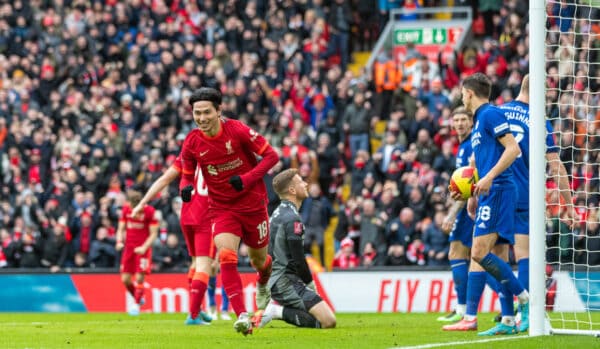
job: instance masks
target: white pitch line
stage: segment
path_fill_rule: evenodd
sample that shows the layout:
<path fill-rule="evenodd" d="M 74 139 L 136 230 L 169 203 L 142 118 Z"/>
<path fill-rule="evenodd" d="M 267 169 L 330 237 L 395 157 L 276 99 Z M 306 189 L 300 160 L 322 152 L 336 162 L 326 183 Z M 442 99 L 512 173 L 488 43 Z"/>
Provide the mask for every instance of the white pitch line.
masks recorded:
<path fill-rule="evenodd" d="M 447 342 L 426 344 L 413 346 L 393 347 L 388 349 L 422 349 L 442 347 L 450 346 L 465 345 L 490 342 L 511 340 L 529 338 L 531 337 L 527 336 L 511 336 L 509 337 L 505 337 L 485 339 L 478 340 L 464 341 Z"/>
<path fill-rule="evenodd" d="M 77 324 L 83 326 L 88 325 L 105 324 L 109 321 L 115 322 L 114 319 L 107 320 L 105 321 L 100 320 L 80 322 L 68 321 L 60 321 L 38 322 L 20 322 L 16 321 L 10 322 L 0 322 L 0 326 L 41 326 L 48 325 L 71 324 Z M 141 324 L 150 322 L 154 323 L 167 324 L 171 323 L 175 324 L 180 322 L 180 320 L 155 320 L 147 321 L 143 318 L 133 317 L 128 318 L 130 319 L 124 318 L 120 320 L 124 323 L 128 323 L 135 322 Z M 135 321 L 128 321 L 133 320 Z"/>

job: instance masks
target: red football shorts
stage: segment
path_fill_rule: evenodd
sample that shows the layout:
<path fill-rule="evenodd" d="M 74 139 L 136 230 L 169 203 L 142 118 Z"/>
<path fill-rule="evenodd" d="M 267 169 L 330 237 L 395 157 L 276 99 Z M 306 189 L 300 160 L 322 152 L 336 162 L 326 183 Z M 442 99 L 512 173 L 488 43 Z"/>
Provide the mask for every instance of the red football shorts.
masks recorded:
<path fill-rule="evenodd" d="M 152 247 L 150 247 L 143 255 L 139 255 L 134 252 L 134 248 L 138 246 L 131 246 L 125 245 L 121 258 L 120 273 L 131 273 L 129 274 L 139 273 L 149 274 L 151 270 Z"/>
<path fill-rule="evenodd" d="M 213 222 L 212 231 L 215 236 L 222 233 L 231 233 L 240 237 L 243 242 L 248 246 L 255 249 L 261 248 L 267 246 L 269 242 L 269 220 L 266 206 L 259 211 L 251 213 L 240 213 L 229 210 L 216 210 L 212 211 Z"/>
<path fill-rule="evenodd" d="M 201 225 L 183 225 L 181 226 L 183 234 L 188 250 L 190 256 L 195 257 L 209 257 L 214 259 L 216 254 L 216 249 L 212 238 L 211 223 L 210 219 L 206 219 Z"/>

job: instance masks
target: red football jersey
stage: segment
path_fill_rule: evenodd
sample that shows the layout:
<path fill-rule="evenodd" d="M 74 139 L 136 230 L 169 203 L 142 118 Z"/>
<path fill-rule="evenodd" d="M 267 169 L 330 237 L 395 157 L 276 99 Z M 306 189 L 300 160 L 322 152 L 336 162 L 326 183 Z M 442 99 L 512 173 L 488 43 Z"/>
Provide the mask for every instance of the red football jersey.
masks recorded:
<path fill-rule="evenodd" d="M 194 172 L 194 183 L 193 181 L 194 190 L 192 196 L 192 200 L 189 202 L 183 202 L 181 216 L 181 225 L 200 225 L 202 221 L 207 220 L 208 204 L 208 189 L 200 168 L 197 166 Z M 172 166 L 181 174 L 183 167 L 181 154 L 179 154 Z"/>
<path fill-rule="evenodd" d="M 241 122 L 236 120 L 222 118 L 220 132 L 213 137 L 206 136 L 198 129 L 192 130 L 185 139 L 181 153 L 183 160 L 183 176 L 190 176 L 195 170 L 198 163 L 207 184 L 209 196 L 209 204 L 211 208 L 226 209 L 234 209 L 238 212 L 254 212 L 258 210 L 263 210 L 267 202 L 266 188 L 262 177 L 253 183 L 244 183 L 245 189 L 239 193 L 229 184 L 229 180 L 233 175 L 243 176 L 257 166 L 258 161 L 255 154 L 261 155 L 266 149 L 270 147 L 265 138 Z"/>
<path fill-rule="evenodd" d="M 149 205 L 144 205 L 143 214 L 141 214 L 136 217 L 132 217 L 131 214 L 132 208 L 127 204 L 125 204 L 122 209 L 122 213 L 119 222 L 124 222 L 126 230 L 125 244 L 128 245 L 137 247 L 143 244 L 150 234 L 150 226 L 157 225 L 158 222 L 155 218 L 155 208 Z"/>

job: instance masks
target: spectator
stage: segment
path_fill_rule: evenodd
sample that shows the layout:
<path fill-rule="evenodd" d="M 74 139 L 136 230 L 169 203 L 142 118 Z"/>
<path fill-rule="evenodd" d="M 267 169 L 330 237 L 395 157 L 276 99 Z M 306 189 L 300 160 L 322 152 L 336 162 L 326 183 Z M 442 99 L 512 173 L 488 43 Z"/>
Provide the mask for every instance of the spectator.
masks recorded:
<path fill-rule="evenodd" d="M 77 252 L 74 257 L 74 267 L 77 268 L 86 268 L 90 267 L 90 264 L 88 262 L 87 255 L 81 252 Z"/>
<path fill-rule="evenodd" d="M 358 250 L 361 254 L 364 249 L 365 244 L 369 242 L 374 242 L 378 251 L 385 251 L 386 243 L 384 233 L 385 223 L 388 217 L 384 212 L 377 211 L 374 199 L 364 199 L 362 206 L 362 211 L 358 222 L 360 225 L 360 242 Z"/>
<path fill-rule="evenodd" d="M 398 266 L 407 264 L 406 257 L 406 250 L 404 245 L 396 242 L 389 246 L 387 253 L 385 264 L 387 266 Z"/>
<path fill-rule="evenodd" d="M 377 250 L 375 243 L 371 242 L 367 242 L 364 246 L 364 250 L 362 251 L 361 258 L 361 266 L 368 267 L 383 265 L 383 261 L 381 260 L 380 255 Z"/>
<path fill-rule="evenodd" d="M 388 245 L 401 245 L 406 252 L 409 243 L 416 235 L 416 224 L 414 212 L 411 208 L 405 206 L 401 211 L 399 216 L 388 223 L 385 233 L 387 239 Z"/>
<path fill-rule="evenodd" d="M 96 233 L 96 239 L 91 244 L 89 259 L 89 265 L 94 268 L 113 268 L 116 266 L 117 252 L 115 248 L 115 239 L 109 237 L 108 230 L 104 227 L 99 227 Z"/>
<path fill-rule="evenodd" d="M 309 197 L 305 199 L 300 210 L 300 213 L 305 226 L 304 247 L 306 253 L 311 255 L 311 247 L 313 243 L 316 243 L 319 249 L 319 257 L 322 264 L 324 264 L 324 234 L 326 229 L 329 225 L 330 219 L 335 213 L 328 199 L 322 195 L 320 186 L 316 183 L 312 183 L 309 187 Z"/>
<path fill-rule="evenodd" d="M 40 242 L 35 237 L 32 231 L 32 227 L 28 227 L 28 231 L 21 235 L 21 240 L 17 241 L 15 245 L 14 256 L 16 261 L 16 265 L 21 268 L 39 268 L 41 265 L 41 259 L 42 247 Z"/>
<path fill-rule="evenodd" d="M 349 238 L 345 238 L 341 243 L 341 248 L 338 252 L 334 258 L 332 267 L 335 268 L 346 269 L 350 269 L 358 267 L 360 263 L 360 260 L 354 252 L 354 241 Z"/>
<path fill-rule="evenodd" d="M 69 252 L 70 242 L 65 235 L 66 226 L 57 224 L 52 228 L 42 232 L 43 238 L 41 260 L 40 259 L 41 266 L 49 268 L 52 273 L 59 271 L 64 265 Z"/>
<path fill-rule="evenodd" d="M 359 224 L 360 211 L 359 206 L 359 200 L 355 197 L 351 196 L 338 210 L 338 218 L 337 216 L 338 223 L 335 229 L 334 236 L 335 251 L 338 252 L 341 246 L 341 241 L 348 236 L 351 239 L 358 239 L 360 235 Z"/>
<path fill-rule="evenodd" d="M 352 104 L 346 108 L 343 119 L 344 121 L 344 130 L 350 134 L 349 139 L 351 158 L 355 158 L 358 151 L 369 151 L 370 147 L 369 143 L 370 139 L 369 135 L 370 127 L 373 122 L 370 115 L 371 105 L 369 101 L 365 101 L 365 97 L 363 93 L 359 92 L 354 95 Z"/>
<path fill-rule="evenodd" d="M 178 237 L 174 234 L 170 233 L 166 238 L 166 242 L 155 247 L 153 254 L 153 262 L 155 263 L 158 270 L 163 271 L 184 270 L 187 264 L 188 258 L 187 254 L 184 248 L 180 245 Z"/>
<path fill-rule="evenodd" d="M 449 245 L 448 236 L 442 232 L 441 228 L 445 215 L 445 211 L 439 211 L 435 213 L 433 222 L 430 223 L 423 233 L 424 252 L 427 256 L 427 265 L 436 266 L 448 265 L 448 259 Z"/>

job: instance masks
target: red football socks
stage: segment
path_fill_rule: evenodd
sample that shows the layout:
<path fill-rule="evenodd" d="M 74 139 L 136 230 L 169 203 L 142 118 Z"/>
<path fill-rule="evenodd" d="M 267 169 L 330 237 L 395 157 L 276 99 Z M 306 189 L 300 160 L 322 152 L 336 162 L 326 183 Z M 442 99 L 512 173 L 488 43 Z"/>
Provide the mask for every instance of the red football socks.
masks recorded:
<path fill-rule="evenodd" d="M 135 298 L 135 285 L 134 287 L 133 283 L 129 283 L 131 284 L 125 284 L 125 286 L 130 295 Z"/>
<path fill-rule="evenodd" d="M 143 282 L 141 283 L 137 283 L 135 287 L 135 293 L 134 297 L 137 304 L 141 304 L 140 303 L 143 298 L 144 294 L 144 286 Z"/>
<path fill-rule="evenodd" d="M 257 283 L 264 285 L 267 283 L 270 277 L 272 269 L 272 259 L 270 255 L 267 255 L 264 265 L 260 269 L 256 268 L 258 272 L 257 277 Z"/>
<path fill-rule="evenodd" d="M 203 272 L 196 272 L 193 276 L 191 284 L 190 293 L 190 306 L 189 311 L 192 319 L 196 319 L 199 315 L 201 306 L 207 287 L 209 275 Z"/>
<path fill-rule="evenodd" d="M 219 256 L 221 271 L 221 276 L 224 287 L 233 309 L 238 316 L 242 313 L 246 311 L 243 294 L 243 290 L 241 278 L 238 271 L 237 266 L 238 259 L 237 252 L 229 249 L 223 249 L 219 252 Z"/>
<path fill-rule="evenodd" d="M 195 272 L 195 268 L 194 267 L 190 267 L 187 277 L 188 277 L 188 287 L 191 291 L 192 284 L 192 280 L 194 276 Z"/>

